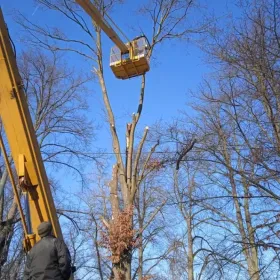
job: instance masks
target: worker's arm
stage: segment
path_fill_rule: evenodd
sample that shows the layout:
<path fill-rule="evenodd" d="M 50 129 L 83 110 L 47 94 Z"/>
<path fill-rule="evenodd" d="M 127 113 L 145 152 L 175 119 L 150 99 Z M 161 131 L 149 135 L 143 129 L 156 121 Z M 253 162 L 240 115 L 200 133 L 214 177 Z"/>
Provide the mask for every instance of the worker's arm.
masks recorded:
<path fill-rule="evenodd" d="M 63 240 L 57 239 L 56 239 L 55 243 L 57 251 L 59 265 L 59 269 L 64 279 L 67 280 L 70 278 L 71 272 L 71 257 L 68 249 L 66 245 Z"/>

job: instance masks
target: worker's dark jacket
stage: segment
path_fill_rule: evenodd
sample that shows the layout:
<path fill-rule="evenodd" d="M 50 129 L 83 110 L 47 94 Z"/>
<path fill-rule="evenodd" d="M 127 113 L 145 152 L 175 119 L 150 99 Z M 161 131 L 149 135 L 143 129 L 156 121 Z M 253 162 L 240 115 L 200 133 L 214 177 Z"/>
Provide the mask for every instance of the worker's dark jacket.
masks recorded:
<path fill-rule="evenodd" d="M 68 249 L 63 241 L 60 240 L 51 236 L 46 236 L 41 239 L 30 251 L 27 257 L 26 267 L 23 280 L 68 280 L 70 276 L 71 272 L 71 258 Z"/>

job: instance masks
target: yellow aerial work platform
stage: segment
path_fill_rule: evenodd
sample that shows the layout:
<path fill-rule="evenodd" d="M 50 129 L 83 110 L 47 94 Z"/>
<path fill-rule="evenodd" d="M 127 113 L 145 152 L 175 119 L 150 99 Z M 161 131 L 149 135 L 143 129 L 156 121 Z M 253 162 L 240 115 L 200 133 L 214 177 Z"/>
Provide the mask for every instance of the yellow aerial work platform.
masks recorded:
<path fill-rule="evenodd" d="M 121 39 L 116 32 L 105 19 L 98 9 L 90 0 L 75 0 L 91 17 L 95 22 L 107 35 L 116 45 L 111 50 L 110 62 L 110 66 L 113 72 L 117 78 L 122 79 L 126 79 L 145 74 L 150 69 L 149 64 L 148 54 L 149 50 L 149 44 L 145 36 L 140 36 L 130 42 L 125 44 Z"/>
<path fill-rule="evenodd" d="M 150 70 L 148 55 L 149 47 L 146 37 L 141 36 L 126 44 L 129 51 L 128 53 L 122 54 L 120 49 L 116 46 L 112 47 L 111 51 L 110 60 L 110 66 L 115 76 L 120 79 L 126 79 L 144 74 Z"/>

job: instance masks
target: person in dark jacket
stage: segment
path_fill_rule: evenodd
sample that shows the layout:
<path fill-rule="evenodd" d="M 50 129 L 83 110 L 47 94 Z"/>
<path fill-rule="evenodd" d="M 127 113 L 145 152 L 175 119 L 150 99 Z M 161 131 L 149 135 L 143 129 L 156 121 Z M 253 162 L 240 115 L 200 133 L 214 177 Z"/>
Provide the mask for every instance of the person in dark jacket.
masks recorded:
<path fill-rule="evenodd" d="M 71 257 L 68 249 L 64 242 L 60 239 L 56 238 L 52 235 L 52 226 L 50 222 L 42 222 L 38 227 L 38 234 L 40 235 L 41 239 L 30 251 L 27 256 L 26 267 L 25 266 L 24 276 L 23 280 L 69 280 L 71 273 Z"/>

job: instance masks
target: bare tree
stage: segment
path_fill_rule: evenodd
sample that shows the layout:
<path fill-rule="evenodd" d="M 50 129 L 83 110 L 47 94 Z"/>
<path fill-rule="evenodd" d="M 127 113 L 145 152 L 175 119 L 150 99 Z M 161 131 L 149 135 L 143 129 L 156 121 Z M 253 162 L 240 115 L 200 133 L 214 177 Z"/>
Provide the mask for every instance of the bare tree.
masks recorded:
<path fill-rule="evenodd" d="M 86 92 L 86 84 L 88 77 L 81 75 L 76 75 L 54 51 L 49 54 L 41 52 L 30 52 L 23 52 L 18 61 L 25 89 L 27 99 L 35 130 L 43 156 L 44 161 L 51 167 L 61 166 L 72 169 L 80 175 L 82 180 L 84 175 L 78 163 L 90 159 L 91 161 L 97 159 L 90 152 L 88 147 L 92 137 L 92 127 L 90 122 L 86 118 L 84 113 L 87 109 L 87 105 L 81 93 Z M 1 223 L 0 228 L 0 236 L 1 266 L 5 268 L 7 275 L 20 272 L 15 266 L 12 270 L 11 264 L 20 266 L 22 262 L 22 251 L 19 246 L 12 250 L 12 244 L 19 242 L 15 236 L 15 226 L 19 221 L 17 214 L 17 205 L 10 188 L 7 172 L 4 164 L 1 169 L 0 216 Z M 18 257 L 14 260 L 13 253 Z M 85 153 L 85 146 L 87 146 L 87 153 Z"/>
<path fill-rule="evenodd" d="M 140 161 L 142 150 L 149 130 L 146 128 L 143 133 L 142 139 L 137 143 L 135 137 L 135 133 L 137 125 L 141 116 L 144 100 L 146 81 L 145 75 L 142 77 L 138 108 L 132 118 L 131 122 L 127 124 L 126 137 L 126 152 L 123 158 L 115 120 L 107 89 L 104 73 L 101 31 L 100 27 L 94 23 L 94 29 L 90 26 L 81 14 L 79 7 L 72 1 L 53 1 L 43 0 L 38 2 L 44 7 L 52 11 L 58 12 L 71 22 L 72 26 L 83 32 L 86 37 L 83 41 L 79 38 L 72 38 L 70 34 L 63 30 L 44 28 L 40 25 L 31 22 L 26 18 L 21 16 L 20 23 L 30 35 L 30 42 L 45 48 L 67 51 L 78 54 L 90 60 L 94 63 L 93 73 L 97 76 L 100 86 L 112 139 L 112 146 L 116 160 L 116 164 L 113 170 L 112 181 L 110 185 L 110 192 L 111 216 L 108 220 L 103 216 L 103 222 L 108 231 L 108 238 L 112 255 L 113 275 L 113 279 L 131 279 L 131 270 L 134 234 L 133 223 L 134 200 L 139 189 L 141 178 L 141 171 L 145 169 L 155 148 L 151 148 L 151 152 L 140 167 Z M 151 45 L 149 56 L 152 57 L 154 49 L 161 43 L 167 40 L 186 37 L 193 33 L 202 32 L 204 26 L 192 28 L 187 20 L 189 14 L 194 6 L 194 1 L 176 1 L 156 0 L 142 5 L 141 12 L 150 22 L 150 26 L 152 30 Z M 94 3 L 100 10 L 103 15 L 107 14 L 120 1 L 94 1 Z M 118 228 L 117 224 L 121 221 L 126 230 L 127 235 L 116 245 L 110 236 L 115 238 Z"/>
<path fill-rule="evenodd" d="M 48 55 L 40 51 L 35 54 L 30 51 L 22 54 L 19 66 L 21 71 L 21 75 L 25 86 L 25 90 L 35 129 L 41 150 L 44 162 L 59 165 L 63 165 L 68 168 L 75 170 L 83 179 L 81 168 L 77 168 L 78 164 L 75 160 L 86 159 L 91 161 L 96 159 L 88 148 L 93 136 L 93 130 L 92 125 L 86 117 L 85 113 L 88 108 L 87 100 L 85 96 L 87 93 L 86 83 L 91 79 L 85 75 L 75 73 L 75 69 L 68 67 L 57 52 L 52 52 Z M 71 164 L 72 160 L 76 164 Z"/>
<path fill-rule="evenodd" d="M 279 35 L 279 14 L 277 9 L 279 1 L 266 2 L 256 0 L 249 10 L 244 9 L 244 17 L 241 25 L 225 31 L 226 35 L 221 32 L 213 37 L 212 48 L 209 52 L 220 67 L 216 75 L 215 86 L 207 81 L 201 91 L 201 97 L 199 104 L 193 107 L 201 114 L 193 122 L 199 132 L 199 141 L 198 150 L 204 153 L 202 159 L 206 165 L 204 172 L 206 185 L 214 192 L 200 202 L 211 211 L 213 215 L 207 223 L 223 229 L 228 245 L 221 243 L 221 248 L 226 248 L 236 258 L 230 257 L 229 261 L 238 266 L 243 272 L 247 272 L 250 279 L 263 279 L 280 268 L 273 260 L 278 259 L 277 239 L 279 198 L 278 145 L 278 117 L 279 51 L 278 39 Z M 219 250 L 215 256 L 221 255 Z"/>

